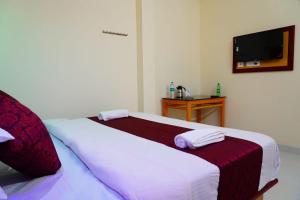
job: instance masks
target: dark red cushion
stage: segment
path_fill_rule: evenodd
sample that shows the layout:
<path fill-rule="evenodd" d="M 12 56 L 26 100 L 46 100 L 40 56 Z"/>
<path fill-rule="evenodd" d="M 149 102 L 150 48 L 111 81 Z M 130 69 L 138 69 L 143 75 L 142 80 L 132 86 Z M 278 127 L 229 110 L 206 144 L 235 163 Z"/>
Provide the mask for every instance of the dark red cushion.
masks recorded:
<path fill-rule="evenodd" d="M 13 98 L 9 95 L 0 90 L 0 127 L 8 132 L 16 138 L 16 139 L 0 144 L 0 160 L 23 174 L 33 177 L 39 177 L 47 175 L 55 174 L 61 165 L 56 151 L 49 134 L 46 128 L 38 116 L 29 109 Z"/>

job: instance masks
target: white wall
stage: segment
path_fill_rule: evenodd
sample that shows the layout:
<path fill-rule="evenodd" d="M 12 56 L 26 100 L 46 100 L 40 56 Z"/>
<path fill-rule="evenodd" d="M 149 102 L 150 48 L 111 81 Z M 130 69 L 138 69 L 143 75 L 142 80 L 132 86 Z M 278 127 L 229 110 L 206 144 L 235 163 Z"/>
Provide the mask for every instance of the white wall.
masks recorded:
<path fill-rule="evenodd" d="M 207 93 L 212 92 L 217 82 L 221 82 L 224 88 L 224 93 L 227 97 L 226 126 L 231 127 L 262 132 L 274 137 L 279 143 L 300 148 L 300 125 L 299 120 L 300 112 L 299 105 L 300 91 L 298 87 L 300 84 L 300 78 L 299 62 L 300 34 L 299 30 L 300 24 L 300 0 L 254 0 L 248 1 L 232 0 L 228 1 L 208 0 L 201 0 L 201 84 L 203 92 Z M 293 72 L 278 72 L 256 73 L 232 74 L 232 37 L 240 35 L 265 30 L 296 24 L 295 64 Z"/>
<path fill-rule="evenodd" d="M 98 110 L 117 108 L 127 108 L 133 111 L 137 111 L 137 74 L 136 33 L 136 9 L 135 0 L 86 0 L 82 1 L 64 0 L 28 0 L 24 1 L 14 0 L 0 0 L 0 89 L 6 91 L 11 94 L 45 118 L 58 117 L 77 117 L 97 114 Z M 128 37 L 109 36 L 101 33 L 103 29 L 129 33 Z"/>
<path fill-rule="evenodd" d="M 150 1 L 144 0 L 142 3 L 143 12 L 142 13 L 143 23 L 142 27 L 143 37 L 143 65 L 144 87 L 144 111 L 147 112 L 161 114 L 161 109 L 160 98 L 167 96 L 167 91 L 170 81 L 174 81 L 176 85 L 181 85 L 188 86 L 194 94 L 200 94 L 200 43 L 200 4 L 199 0 L 154 0 Z"/>
<path fill-rule="evenodd" d="M 28 0 L 24 1 L 12 0 L 1 0 L 0 8 L 0 89 L 6 91 L 22 101 L 44 118 L 59 117 L 79 117 L 97 114 L 100 109 L 127 108 L 134 112 L 138 109 L 153 113 L 160 113 L 160 98 L 166 95 L 166 88 L 171 80 L 190 87 L 194 93 L 212 94 L 217 81 L 222 83 L 227 100 L 226 125 L 231 127 L 263 132 L 275 138 L 280 143 L 300 148 L 300 137 L 297 132 L 300 128 L 297 118 L 300 114 L 297 104 L 300 93 L 297 88 L 299 84 L 299 57 L 297 53 L 300 45 L 298 29 L 300 22 L 300 0 L 262 0 L 244 1 L 232 0 L 228 1 L 206 0 L 136 0 L 87 0 L 83 1 L 61 0 Z M 291 72 L 283 72 L 232 74 L 232 37 L 239 35 L 289 25 L 296 24 L 295 70 Z M 130 33 L 127 38 L 100 34 L 103 29 Z M 256 11 L 252 15 L 244 13 L 249 10 Z M 216 119 L 210 117 L 209 122 L 217 123 Z"/>
<path fill-rule="evenodd" d="M 160 98 L 166 96 L 167 87 L 170 81 L 190 87 L 195 94 L 199 93 L 200 56 L 200 13 L 199 0 L 190 0 L 186 1 L 176 0 L 151 0 L 91 0 L 83 1 L 61 0 L 47 0 L 43 1 L 33 0 L 22 1 L 14 0 L 1 0 L 0 5 L 0 54 L 0 88 L 14 96 L 35 111 L 44 118 L 61 117 L 78 117 L 96 114 L 100 109 L 127 108 L 132 111 L 141 110 L 152 113 L 160 113 Z M 103 29 L 130 33 L 128 38 L 100 34 Z"/>

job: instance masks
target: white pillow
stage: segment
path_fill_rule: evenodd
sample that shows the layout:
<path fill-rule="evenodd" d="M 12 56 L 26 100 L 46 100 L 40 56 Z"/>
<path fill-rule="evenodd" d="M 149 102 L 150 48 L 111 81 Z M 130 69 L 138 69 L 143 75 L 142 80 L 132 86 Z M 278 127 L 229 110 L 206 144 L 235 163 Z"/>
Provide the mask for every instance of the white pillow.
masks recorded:
<path fill-rule="evenodd" d="M 1 187 L 0 185 L 0 200 L 6 200 L 8 198 L 6 194 L 2 188 Z"/>
<path fill-rule="evenodd" d="M 0 143 L 6 142 L 6 141 L 15 139 L 12 135 L 3 129 L 0 128 Z"/>

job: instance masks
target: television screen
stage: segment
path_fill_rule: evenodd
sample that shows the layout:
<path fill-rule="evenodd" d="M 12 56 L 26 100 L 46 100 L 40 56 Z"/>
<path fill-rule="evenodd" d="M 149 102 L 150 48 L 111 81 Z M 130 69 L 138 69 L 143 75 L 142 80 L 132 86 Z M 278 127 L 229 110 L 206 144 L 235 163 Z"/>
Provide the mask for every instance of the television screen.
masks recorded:
<path fill-rule="evenodd" d="M 237 62 L 258 61 L 266 60 L 279 59 L 283 57 L 283 31 L 279 29 L 275 29 L 273 30 L 256 33 L 240 36 L 234 38 L 235 51 L 234 55 Z"/>

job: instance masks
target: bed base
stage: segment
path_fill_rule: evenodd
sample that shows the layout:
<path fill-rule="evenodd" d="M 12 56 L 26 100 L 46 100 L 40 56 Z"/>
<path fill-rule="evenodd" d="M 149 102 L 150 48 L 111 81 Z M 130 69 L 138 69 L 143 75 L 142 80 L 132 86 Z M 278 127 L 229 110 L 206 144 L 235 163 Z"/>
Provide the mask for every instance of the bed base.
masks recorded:
<path fill-rule="evenodd" d="M 263 194 L 269 190 L 271 188 L 278 183 L 278 179 L 273 179 L 275 180 L 271 181 L 264 186 L 266 187 L 264 187 L 257 193 L 253 199 L 254 200 L 263 200 Z"/>
<path fill-rule="evenodd" d="M 255 200 L 263 200 L 263 195 L 262 195 Z"/>

